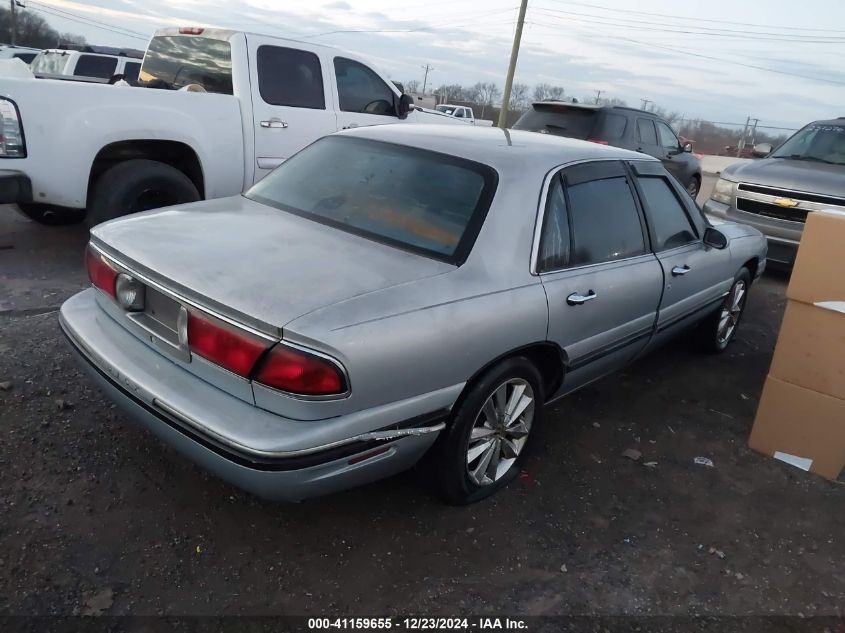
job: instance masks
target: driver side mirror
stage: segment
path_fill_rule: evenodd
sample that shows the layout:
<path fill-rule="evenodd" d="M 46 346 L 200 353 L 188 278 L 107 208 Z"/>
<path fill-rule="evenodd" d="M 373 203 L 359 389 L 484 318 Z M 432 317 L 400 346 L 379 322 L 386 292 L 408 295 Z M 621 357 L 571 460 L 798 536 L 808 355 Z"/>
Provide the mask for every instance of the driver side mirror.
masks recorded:
<path fill-rule="evenodd" d="M 703 240 L 705 245 L 721 250 L 727 247 L 728 243 L 727 237 L 723 233 L 712 227 L 707 227 L 704 233 Z"/>
<path fill-rule="evenodd" d="M 693 149 L 692 143 L 686 142 L 682 147 L 683 152 L 688 153 L 692 153 Z"/>
<path fill-rule="evenodd" d="M 402 94 L 399 98 L 396 108 L 396 115 L 401 119 L 405 119 L 414 108 L 413 98 L 406 94 Z"/>
<path fill-rule="evenodd" d="M 753 146 L 753 150 L 752 153 L 754 157 L 762 158 L 766 156 L 772 152 L 773 148 L 770 143 L 760 143 Z"/>

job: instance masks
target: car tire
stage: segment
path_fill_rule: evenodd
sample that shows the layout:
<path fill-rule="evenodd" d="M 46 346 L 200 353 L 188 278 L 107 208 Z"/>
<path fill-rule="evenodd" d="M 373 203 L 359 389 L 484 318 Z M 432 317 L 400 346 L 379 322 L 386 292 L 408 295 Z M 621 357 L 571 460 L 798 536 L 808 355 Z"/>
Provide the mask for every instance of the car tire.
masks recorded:
<path fill-rule="evenodd" d="M 748 269 L 743 267 L 737 274 L 731 287 L 718 309 L 702 323 L 699 329 L 699 341 L 704 351 L 715 354 L 724 352 L 734 337 L 744 313 L 751 281 L 751 275 Z"/>
<path fill-rule="evenodd" d="M 686 190 L 694 200 L 696 199 L 701 187 L 701 178 L 697 175 L 693 175 L 687 182 L 685 186 Z"/>
<path fill-rule="evenodd" d="M 26 216 L 36 222 L 44 225 L 55 226 L 72 225 L 80 222 L 85 218 L 86 214 L 85 209 L 77 209 L 46 204 L 38 203 L 18 203 L 19 210 Z"/>
<path fill-rule="evenodd" d="M 455 505 L 471 504 L 488 497 L 504 487 L 518 475 L 527 455 L 533 431 L 540 421 L 544 399 L 542 378 L 534 364 L 524 357 L 512 357 L 498 364 L 474 381 L 454 409 L 446 428 L 438 439 L 430 463 L 439 492 L 446 502 Z M 502 415 L 502 396 L 505 411 L 511 407 L 520 406 L 520 414 L 512 420 Z"/>
<path fill-rule="evenodd" d="M 90 227 L 102 222 L 133 213 L 173 205 L 196 201 L 202 199 L 194 183 L 184 173 L 173 167 L 161 162 L 144 159 L 133 159 L 118 164 L 102 174 L 94 187 L 89 203 L 87 218 Z"/>

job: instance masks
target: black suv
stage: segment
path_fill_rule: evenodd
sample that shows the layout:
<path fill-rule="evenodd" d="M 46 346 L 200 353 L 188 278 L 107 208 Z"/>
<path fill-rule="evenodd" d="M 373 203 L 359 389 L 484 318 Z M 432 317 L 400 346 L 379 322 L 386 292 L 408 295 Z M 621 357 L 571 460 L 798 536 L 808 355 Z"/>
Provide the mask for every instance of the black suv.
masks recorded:
<path fill-rule="evenodd" d="M 682 144 L 669 125 L 653 113 L 630 107 L 589 105 L 555 101 L 535 102 L 514 124 L 513 128 L 585 140 L 603 144 L 607 144 L 651 155 L 661 160 L 666 168 L 687 190 L 694 199 L 701 187 L 701 169 L 698 159 L 693 156 L 691 143 Z"/>

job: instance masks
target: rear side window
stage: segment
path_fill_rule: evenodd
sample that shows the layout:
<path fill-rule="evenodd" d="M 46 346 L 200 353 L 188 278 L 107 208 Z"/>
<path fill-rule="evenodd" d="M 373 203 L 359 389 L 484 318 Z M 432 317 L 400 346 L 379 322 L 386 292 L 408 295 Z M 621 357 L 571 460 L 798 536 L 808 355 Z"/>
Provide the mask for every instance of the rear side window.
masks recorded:
<path fill-rule="evenodd" d="M 648 176 L 640 176 L 638 181 L 645 200 L 653 240 L 654 250 L 658 252 L 678 247 L 697 240 L 697 235 L 684 207 L 672 188 L 668 180 L 662 177 Z"/>
<path fill-rule="evenodd" d="M 601 135 L 603 139 L 614 140 L 623 138 L 627 124 L 627 117 L 618 114 L 608 113 L 605 116 L 602 128 L 602 133 Z"/>
<path fill-rule="evenodd" d="M 193 83 L 199 84 L 208 92 L 227 94 L 233 94 L 231 48 L 229 42 L 200 36 L 165 35 L 155 37 L 151 40 L 146 52 L 139 77 L 141 81 L 165 88 L 178 89 Z"/>
<path fill-rule="evenodd" d="M 667 149 L 679 149 L 680 144 L 678 139 L 668 125 L 659 121 L 656 124 L 660 140 L 660 144 Z"/>
<path fill-rule="evenodd" d="M 38 53 L 13 53 L 13 58 L 20 59 L 26 63 L 30 64 Z"/>
<path fill-rule="evenodd" d="M 652 120 L 639 118 L 637 120 L 638 140 L 644 144 L 654 146 L 658 145 L 656 133 Z"/>
<path fill-rule="evenodd" d="M 566 205 L 562 182 L 559 176 L 556 176 L 551 186 L 547 199 L 540 244 L 538 263 L 538 268 L 540 272 L 556 270 L 567 267 L 569 263 L 570 247 L 570 233 L 566 209 Z"/>
<path fill-rule="evenodd" d="M 141 63 L 139 62 L 127 62 L 124 67 L 124 73 L 125 79 L 133 82 L 137 81 L 139 74 Z"/>
<path fill-rule="evenodd" d="M 260 95 L 267 104 L 315 109 L 325 109 L 322 69 L 318 56 L 311 52 L 274 46 L 264 45 L 257 49 L 257 70 Z"/>
<path fill-rule="evenodd" d="M 517 129 L 545 133 L 572 138 L 583 139 L 591 137 L 599 112 L 593 109 L 552 104 L 537 104 L 524 113 L 514 125 L 512 129 Z"/>
<path fill-rule="evenodd" d="M 366 66 L 356 61 L 336 56 L 334 63 L 340 107 L 341 111 L 395 116 L 394 107 L 394 93 L 376 73 Z"/>
<path fill-rule="evenodd" d="M 74 76 L 93 77 L 108 79 L 115 74 L 117 63 L 117 59 L 113 57 L 109 57 L 92 55 L 80 55 L 77 61 L 74 72 Z"/>

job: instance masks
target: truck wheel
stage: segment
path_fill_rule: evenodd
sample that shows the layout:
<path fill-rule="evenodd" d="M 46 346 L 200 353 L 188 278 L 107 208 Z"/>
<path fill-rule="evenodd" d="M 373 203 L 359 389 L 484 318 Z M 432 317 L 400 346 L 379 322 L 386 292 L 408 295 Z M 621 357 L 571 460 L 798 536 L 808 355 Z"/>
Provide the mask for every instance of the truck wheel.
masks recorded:
<path fill-rule="evenodd" d="M 134 159 L 120 163 L 104 172 L 95 184 L 88 206 L 87 221 L 90 226 L 112 219 L 133 213 L 200 200 L 200 195 L 195 185 L 185 174 L 173 167 L 161 162 L 144 159 Z"/>
<path fill-rule="evenodd" d="M 505 486 L 517 476 L 526 458 L 531 429 L 538 425 L 544 400 L 542 378 L 536 367 L 524 357 L 513 357 L 492 368 L 471 386 L 460 404 L 452 412 L 451 418 L 432 450 L 429 467 L 441 495 L 449 504 L 460 505 L 473 503 L 491 495 Z"/>
<path fill-rule="evenodd" d="M 18 203 L 18 207 L 22 213 L 32 220 L 41 224 L 52 226 L 70 225 L 81 222 L 85 217 L 85 210 L 51 205 L 39 203 Z"/>

